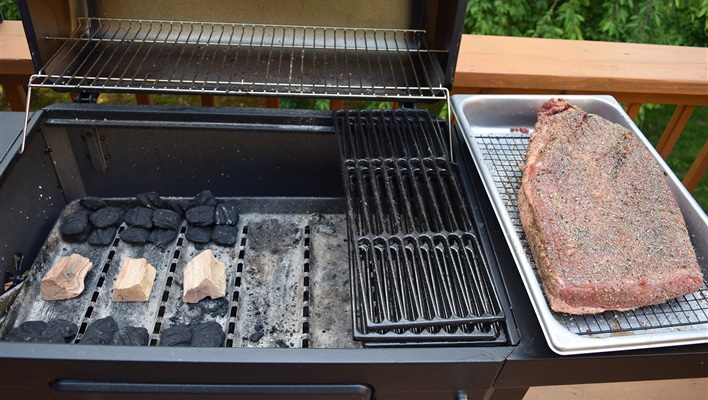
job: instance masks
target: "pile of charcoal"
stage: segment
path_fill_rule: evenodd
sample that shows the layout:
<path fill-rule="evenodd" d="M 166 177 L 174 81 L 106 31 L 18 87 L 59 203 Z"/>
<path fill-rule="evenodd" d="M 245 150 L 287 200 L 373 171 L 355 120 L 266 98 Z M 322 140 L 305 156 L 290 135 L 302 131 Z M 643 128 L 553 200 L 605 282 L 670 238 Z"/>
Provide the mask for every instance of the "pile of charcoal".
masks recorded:
<path fill-rule="evenodd" d="M 183 222 L 187 223 L 186 239 L 197 244 L 213 243 L 220 246 L 232 246 L 236 241 L 238 232 L 236 226 L 239 219 L 239 214 L 234 204 L 218 201 L 209 190 L 205 190 L 190 199 L 166 199 L 154 192 L 139 193 L 130 203 L 129 207 L 109 206 L 105 200 L 95 197 L 87 197 L 80 200 L 81 209 L 64 217 L 60 225 L 60 230 L 63 240 L 73 243 L 87 243 L 98 246 L 107 245 L 114 240 L 119 226 L 124 222 L 128 226 L 119 233 L 120 240 L 128 243 L 141 245 L 149 242 L 159 246 L 166 246 L 174 241 Z"/>
<path fill-rule="evenodd" d="M 78 344 L 91 345 L 116 345 L 147 346 L 149 342 L 149 334 L 145 327 L 127 326 L 120 328 L 113 317 L 109 316 L 94 321 L 87 327 Z M 10 331 L 2 340 L 12 342 L 39 343 L 73 343 L 79 330 L 76 324 L 62 319 L 53 319 L 48 322 L 38 321 L 27 321 Z M 162 331 L 160 346 L 222 347 L 225 339 L 225 334 L 218 323 L 211 321 L 193 325 L 177 325 Z"/>

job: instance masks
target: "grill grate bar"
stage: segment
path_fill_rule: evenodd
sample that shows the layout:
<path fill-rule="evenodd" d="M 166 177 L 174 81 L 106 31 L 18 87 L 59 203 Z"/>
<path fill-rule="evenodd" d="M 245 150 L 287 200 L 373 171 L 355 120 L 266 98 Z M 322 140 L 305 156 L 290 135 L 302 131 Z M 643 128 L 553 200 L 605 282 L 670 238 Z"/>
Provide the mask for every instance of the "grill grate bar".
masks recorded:
<path fill-rule="evenodd" d="M 602 335 L 678 327 L 704 323 L 708 323 L 708 284 L 704 283 L 698 292 L 677 298 L 666 303 L 623 312 L 613 311 L 589 315 L 573 315 L 553 312 L 556 320 L 571 332 L 580 335 Z M 523 246 L 528 260 L 535 272 L 535 263 L 519 217 L 517 201 L 518 191 L 521 184 L 522 172 L 519 166 L 525 163 L 529 134 L 476 134 L 476 140 L 484 161 L 491 173 L 498 191 Z"/>
<path fill-rule="evenodd" d="M 135 91 L 222 94 L 304 95 L 329 97 L 333 95 L 360 98 L 390 98 L 414 100 L 446 98 L 441 72 L 430 64 L 436 51 L 425 48 L 424 31 L 321 27 L 190 22 L 80 18 L 77 29 L 68 37 L 46 37 L 63 43 L 42 70 L 30 79 L 30 86 L 70 90 L 131 92 Z"/>

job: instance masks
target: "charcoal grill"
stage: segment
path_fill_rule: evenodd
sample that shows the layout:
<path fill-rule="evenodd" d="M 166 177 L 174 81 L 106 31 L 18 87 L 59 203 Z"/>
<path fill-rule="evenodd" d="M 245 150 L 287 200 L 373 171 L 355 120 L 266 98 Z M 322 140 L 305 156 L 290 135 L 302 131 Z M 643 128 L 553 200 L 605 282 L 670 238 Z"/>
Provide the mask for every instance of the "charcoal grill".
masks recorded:
<path fill-rule="evenodd" d="M 21 320 L 48 318 L 69 311 L 81 329 L 72 344 L 0 343 L 0 388 L 12 398 L 107 399 L 161 398 L 254 399 L 521 399 L 528 386 L 584 382 L 703 377 L 706 345 L 563 357 L 547 348 L 498 222 L 459 129 L 415 109 L 336 112 L 79 104 L 57 104 L 23 117 L 3 113 L 0 189 L 0 259 L 3 271 L 17 274 L 34 265 L 24 285 L 1 297 L 5 316 L 0 336 Z M 19 1 L 36 71 L 27 86 L 79 93 L 80 102 L 104 92 L 279 96 L 393 100 L 402 104 L 447 99 L 453 80 L 465 2 L 428 1 L 359 2 L 354 5 L 320 1 L 218 2 L 199 4 L 161 0 L 149 2 L 67 1 Z M 175 241 L 165 248 L 131 246 L 117 237 L 109 246 L 86 249 L 96 262 L 82 297 L 49 307 L 36 299 L 36 281 L 55 259 L 84 245 L 66 245 L 56 233 L 58 223 L 85 195 L 97 196 L 118 207 L 129 207 L 138 193 L 154 190 L 168 199 L 187 199 L 205 188 L 213 191 L 220 201 L 237 205 L 241 213 L 236 244 L 230 248 L 209 247 L 228 262 L 227 297 L 190 307 L 180 302 L 182 268 L 200 248 L 185 239 L 184 222 Z M 107 301 L 121 258 L 141 254 L 160 267 L 152 299 L 135 310 Z M 142 324 L 150 330 L 150 344 L 144 347 L 80 345 L 87 325 L 109 314 L 122 324 Z M 160 331 L 178 322 L 193 322 L 218 321 L 226 335 L 223 348 L 160 347 Z M 439 280 L 438 271 L 448 271 L 449 280 Z"/>

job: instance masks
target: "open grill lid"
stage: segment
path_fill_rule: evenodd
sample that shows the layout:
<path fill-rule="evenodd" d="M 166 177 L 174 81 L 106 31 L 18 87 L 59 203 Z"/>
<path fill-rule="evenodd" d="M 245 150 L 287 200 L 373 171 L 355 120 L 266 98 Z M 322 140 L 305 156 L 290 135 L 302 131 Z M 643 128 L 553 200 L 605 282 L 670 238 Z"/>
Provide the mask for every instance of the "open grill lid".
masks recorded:
<path fill-rule="evenodd" d="M 445 99 L 452 84 L 463 24 L 466 2 L 429 0 L 365 1 L 354 4 L 325 1 L 292 1 L 274 0 L 254 3 L 249 1 L 175 2 L 166 0 L 110 2 L 101 0 L 52 2 L 45 0 L 21 0 L 19 4 L 37 74 L 30 79 L 29 87 L 48 87 L 61 91 L 87 92 L 176 93 L 219 95 L 236 95 L 330 97 L 366 99 L 388 99 L 405 102 Z"/>

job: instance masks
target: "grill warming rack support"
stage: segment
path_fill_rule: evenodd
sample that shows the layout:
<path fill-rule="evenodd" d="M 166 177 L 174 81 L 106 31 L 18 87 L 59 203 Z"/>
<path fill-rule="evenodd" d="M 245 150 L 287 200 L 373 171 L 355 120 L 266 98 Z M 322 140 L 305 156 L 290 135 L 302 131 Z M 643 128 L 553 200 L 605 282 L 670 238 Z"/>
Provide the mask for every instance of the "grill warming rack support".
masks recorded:
<path fill-rule="evenodd" d="M 405 102 L 432 100 L 446 100 L 450 114 L 449 91 L 444 86 L 444 75 L 435 61 L 436 54 L 447 54 L 446 50 L 430 50 L 426 42 L 424 30 L 407 30 L 196 22 L 94 18 L 79 18 L 77 27 L 69 37 L 45 37 L 50 41 L 64 42 L 40 71 L 29 78 L 25 122 L 29 117 L 29 107 L 32 88 L 41 87 L 68 91 L 193 94 L 208 95 L 239 95 L 348 98 L 353 99 L 388 99 Z"/>

